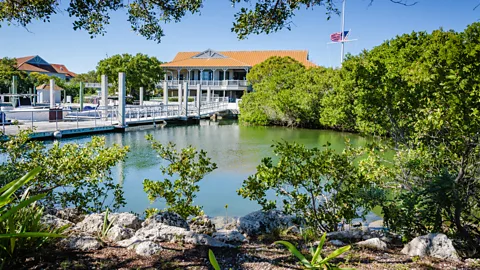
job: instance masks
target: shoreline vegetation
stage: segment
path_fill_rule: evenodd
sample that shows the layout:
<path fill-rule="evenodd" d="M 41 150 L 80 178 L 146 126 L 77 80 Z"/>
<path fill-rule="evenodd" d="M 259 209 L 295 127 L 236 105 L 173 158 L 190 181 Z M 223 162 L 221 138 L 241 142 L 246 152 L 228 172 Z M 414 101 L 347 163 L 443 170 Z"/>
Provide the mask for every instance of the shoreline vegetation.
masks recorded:
<path fill-rule="evenodd" d="M 202 178 L 217 168 L 206 152 L 190 146 L 180 150 L 173 144 L 162 144 L 150 137 L 146 138 L 162 161 L 157 179 L 143 181 L 145 195 L 151 200 L 166 200 L 166 209 L 145 209 L 145 221 L 131 213 L 115 213 L 126 203 L 121 186 L 112 181 L 111 168 L 125 159 L 129 147 L 107 146 L 104 138 L 96 137 L 84 145 L 55 143 L 48 150 L 42 142 L 28 140 L 28 130 L 0 143 L 0 154 L 5 156 L 0 165 L 0 268 L 54 269 L 77 268 L 114 268 L 209 269 L 209 248 L 223 267 L 237 269 L 299 269 L 310 266 L 319 268 L 396 269 L 413 268 L 478 269 L 480 253 L 480 72 L 480 23 L 474 23 L 461 32 L 438 30 L 431 33 L 419 32 L 399 36 L 357 56 L 348 56 L 341 69 L 316 68 L 306 69 L 293 59 L 274 57 L 254 67 L 247 78 L 256 91 L 245 95 L 240 106 L 242 122 L 257 125 L 278 125 L 292 127 L 333 127 L 381 137 L 383 141 L 362 147 L 351 147 L 348 142 L 342 152 L 333 151 L 329 144 L 311 149 L 297 143 L 277 142 L 271 147 L 278 159 L 264 158 L 253 175 L 244 180 L 238 191 L 239 195 L 258 203 L 263 209 L 216 228 L 195 201 Z M 361 218 L 375 207 L 381 207 L 384 218 L 382 226 L 371 228 L 356 224 L 346 227 L 338 224 L 350 224 L 354 218 Z M 275 201 L 267 199 L 267 192 L 276 193 Z M 384 159 L 384 153 L 394 151 L 393 158 Z M 277 207 L 279 199 L 283 207 Z"/>

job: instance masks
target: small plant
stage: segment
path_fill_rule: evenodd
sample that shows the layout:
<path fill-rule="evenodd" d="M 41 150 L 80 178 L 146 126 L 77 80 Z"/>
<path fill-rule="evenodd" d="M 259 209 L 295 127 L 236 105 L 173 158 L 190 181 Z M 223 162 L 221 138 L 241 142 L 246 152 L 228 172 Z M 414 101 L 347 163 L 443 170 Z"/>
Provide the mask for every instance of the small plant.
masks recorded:
<path fill-rule="evenodd" d="M 113 224 L 115 220 L 115 218 L 111 221 L 108 220 L 109 213 L 109 209 L 107 208 L 105 212 L 104 221 L 103 223 L 101 232 L 99 237 L 102 239 L 105 239 Z"/>
<path fill-rule="evenodd" d="M 227 203 L 224 207 L 226 212 L 226 219 L 225 223 L 228 223 L 228 205 Z"/>
<path fill-rule="evenodd" d="M 326 238 L 326 233 L 324 233 L 316 250 L 310 249 L 311 254 L 312 258 L 309 262 L 303 255 L 294 245 L 287 241 L 276 241 L 275 244 L 281 244 L 285 246 L 294 256 L 298 258 L 300 262 L 304 265 L 305 268 L 310 269 L 315 269 L 346 270 L 352 268 L 340 268 L 335 264 L 330 263 L 329 261 L 337 257 L 350 249 L 351 247 L 350 245 L 340 248 L 334 251 L 323 259 L 321 255 L 321 251 L 325 242 Z"/>
<path fill-rule="evenodd" d="M 41 169 L 37 167 L 19 179 L 12 181 L 0 188 L 0 270 L 11 260 L 16 258 L 20 251 L 25 250 L 34 250 L 46 243 L 52 238 L 59 237 L 65 237 L 61 234 L 69 225 L 58 228 L 49 228 L 40 221 L 43 214 L 43 208 L 36 205 L 35 202 L 45 197 L 45 193 L 29 197 L 29 188 L 24 187 L 39 173 Z M 23 195 L 17 199 L 15 193 L 23 188 Z"/>
<path fill-rule="evenodd" d="M 198 151 L 192 146 L 187 147 L 178 151 L 175 144 L 171 143 L 164 145 L 154 140 L 153 135 L 147 135 L 146 139 L 151 142 L 152 147 L 159 155 L 163 160 L 168 162 L 168 166 L 161 165 L 160 169 L 164 177 L 164 180 L 155 181 L 147 179 L 143 181 L 144 190 L 147 194 L 150 201 L 152 202 L 160 198 L 165 199 L 166 205 L 166 210 L 174 212 L 186 219 L 190 216 L 197 216 L 202 214 L 202 206 L 194 205 L 194 201 L 200 189 L 198 182 L 202 180 L 204 176 L 217 168 L 216 164 L 211 161 L 206 152 L 202 150 Z"/>
<path fill-rule="evenodd" d="M 210 248 L 209 250 L 209 260 L 211 264 L 214 269 L 215 270 L 221 270 L 220 265 L 219 265 L 213 252 Z M 229 269 L 231 270 L 231 268 Z"/>

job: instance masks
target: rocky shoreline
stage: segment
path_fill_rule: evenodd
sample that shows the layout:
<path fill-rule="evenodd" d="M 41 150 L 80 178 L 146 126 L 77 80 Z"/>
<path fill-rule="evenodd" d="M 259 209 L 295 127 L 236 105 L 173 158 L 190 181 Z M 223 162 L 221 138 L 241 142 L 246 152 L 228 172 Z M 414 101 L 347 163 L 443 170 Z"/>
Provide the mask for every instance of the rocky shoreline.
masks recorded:
<path fill-rule="evenodd" d="M 301 240 L 300 227 L 294 222 L 294 218 L 276 210 L 266 212 L 258 211 L 236 219 L 232 218 L 231 222 L 224 222 L 220 219 L 211 219 L 206 216 L 196 217 L 187 221 L 175 213 L 165 212 L 157 214 L 150 218 L 143 220 L 131 213 L 108 213 L 108 228 L 104 227 L 105 213 L 83 215 L 74 209 L 62 209 L 46 215 L 42 219 L 43 223 L 57 227 L 68 225 L 67 237 L 58 242 L 57 247 L 61 250 L 76 252 L 87 252 L 100 253 L 104 250 L 115 248 L 117 252 L 123 252 L 139 258 L 154 258 L 170 250 L 171 246 L 197 248 L 203 252 L 211 248 L 227 254 L 254 246 L 257 251 L 264 249 L 266 253 L 278 251 L 290 265 L 287 269 L 295 266 L 295 262 L 283 248 L 261 240 L 262 235 L 276 234 L 280 231 L 289 231 L 284 236 L 288 238 Z M 472 268 L 467 261 L 462 261 L 453 246 L 452 241 L 442 234 L 431 234 L 415 238 L 407 244 L 403 245 L 399 236 L 390 233 L 386 230 L 364 226 L 361 226 L 347 230 L 327 233 L 328 248 L 332 249 L 349 244 L 354 247 L 352 252 L 359 251 L 377 254 L 395 254 L 413 262 L 416 258 L 435 258 L 453 265 L 457 268 L 470 269 L 475 269 L 477 261 L 474 260 Z M 273 262 L 261 269 L 284 269 Z M 232 265 L 236 269 L 260 269 L 236 266 Z M 307 243 L 303 242 L 301 248 L 307 249 Z M 344 263 L 349 263 L 346 258 L 339 258 Z M 233 260 L 238 264 L 238 253 Z M 242 259 L 248 264 L 248 256 Z M 208 266 L 208 260 L 201 263 Z M 220 258 L 224 258 L 224 254 L 219 254 Z M 370 226 L 382 225 L 377 223 Z M 357 266 L 354 268 L 365 269 Z"/>

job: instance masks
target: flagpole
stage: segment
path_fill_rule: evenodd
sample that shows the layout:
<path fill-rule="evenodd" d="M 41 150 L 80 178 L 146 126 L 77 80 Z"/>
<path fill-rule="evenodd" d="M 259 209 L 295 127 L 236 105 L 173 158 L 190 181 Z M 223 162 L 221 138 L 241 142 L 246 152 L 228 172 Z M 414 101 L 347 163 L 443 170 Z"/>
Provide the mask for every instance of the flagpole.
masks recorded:
<path fill-rule="evenodd" d="M 345 18 L 345 6 L 346 0 L 343 0 L 342 7 L 342 14 L 341 31 L 341 59 L 340 66 L 342 65 L 344 57 L 344 41 L 345 37 L 344 36 Z"/>

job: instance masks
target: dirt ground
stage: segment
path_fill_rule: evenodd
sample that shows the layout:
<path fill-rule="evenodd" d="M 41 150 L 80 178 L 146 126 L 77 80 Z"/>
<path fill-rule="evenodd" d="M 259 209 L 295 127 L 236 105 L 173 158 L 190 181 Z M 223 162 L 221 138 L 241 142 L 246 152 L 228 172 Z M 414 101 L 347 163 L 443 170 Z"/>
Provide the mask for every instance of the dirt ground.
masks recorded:
<path fill-rule="evenodd" d="M 208 247 L 187 245 L 175 243 L 162 243 L 163 250 L 157 255 L 150 257 L 144 257 L 137 255 L 134 251 L 108 244 L 99 250 L 89 252 L 69 251 L 56 248 L 50 249 L 28 256 L 20 264 L 5 269 L 212 269 L 208 259 Z M 458 262 L 447 261 L 431 258 L 413 258 L 400 254 L 400 249 L 395 249 L 384 252 L 364 250 L 354 248 L 334 261 L 341 267 L 346 267 L 358 269 L 393 269 L 397 270 L 410 269 L 480 269 L 480 260 L 470 260 Z M 289 252 L 281 247 L 262 243 L 243 244 L 237 248 L 212 248 L 222 269 L 256 269 L 260 270 L 303 269 Z M 327 254 L 336 248 L 327 244 L 323 254 Z"/>

